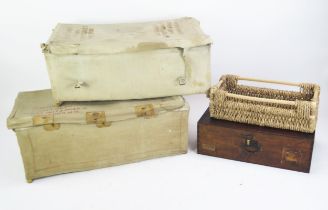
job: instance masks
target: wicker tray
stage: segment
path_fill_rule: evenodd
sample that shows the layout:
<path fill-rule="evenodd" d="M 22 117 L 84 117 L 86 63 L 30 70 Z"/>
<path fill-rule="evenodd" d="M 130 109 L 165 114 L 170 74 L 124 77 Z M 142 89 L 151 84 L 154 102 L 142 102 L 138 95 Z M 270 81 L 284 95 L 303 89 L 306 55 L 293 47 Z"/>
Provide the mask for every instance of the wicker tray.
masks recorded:
<path fill-rule="evenodd" d="M 256 79 L 241 77 L 233 75 L 225 75 L 220 78 L 219 84 L 211 88 L 209 92 L 210 104 L 210 116 L 214 118 L 251 124 L 298 131 L 310 133 L 315 131 L 318 109 L 320 88 L 317 84 L 301 83 L 295 83 Z M 287 85 L 300 87 L 300 92 L 258 87 L 238 84 L 238 80 L 242 80 L 275 84 Z"/>

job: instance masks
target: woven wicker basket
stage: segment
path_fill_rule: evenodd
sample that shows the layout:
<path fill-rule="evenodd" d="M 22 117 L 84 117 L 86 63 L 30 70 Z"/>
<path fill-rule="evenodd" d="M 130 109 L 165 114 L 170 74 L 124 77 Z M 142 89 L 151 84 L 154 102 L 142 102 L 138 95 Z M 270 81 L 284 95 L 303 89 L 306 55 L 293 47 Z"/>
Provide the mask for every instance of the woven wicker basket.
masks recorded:
<path fill-rule="evenodd" d="M 209 92 L 210 104 L 210 115 L 214 118 L 251 124 L 298 131 L 312 133 L 315 131 L 318 109 L 320 88 L 317 84 L 301 83 L 295 83 L 266 80 L 262 80 L 250 78 L 246 78 L 233 75 L 225 75 L 220 78 L 219 84 L 211 88 Z M 289 91 L 243 85 L 238 84 L 238 80 L 242 80 L 275 84 L 296 86 L 300 87 L 300 92 Z"/>

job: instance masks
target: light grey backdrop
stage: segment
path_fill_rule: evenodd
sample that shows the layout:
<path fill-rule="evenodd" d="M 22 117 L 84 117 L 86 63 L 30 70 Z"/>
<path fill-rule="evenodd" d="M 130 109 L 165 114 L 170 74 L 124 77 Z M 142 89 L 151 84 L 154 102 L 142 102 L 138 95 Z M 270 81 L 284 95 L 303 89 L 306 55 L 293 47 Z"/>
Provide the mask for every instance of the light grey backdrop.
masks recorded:
<path fill-rule="evenodd" d="M 328 81 L 328 1 L 322 0 L 229 0 L 175 1 L 171 0 L 159 1 L 122 1 L 73 1 L 61 0 L 53 1 L 41 0 L 19 1 L 2 1 L 0 9 L 0 86 L 1 107 L 0 112 L 0 209 L 156 209 L 264 209 L 327 209 L 328 175 L 327 89 Z M 189 126 L 190 139 L 190 149 L 188 154 L 93 171 L 63 175 L 37 180 L 32 184 L 25 184 L 23 166 L 14 132 L 6 129 L 6 118 L 11 110 L 17 92 L 21 91 L 50 88 L 46 67 L 39 45 L 46 40 L 57 22 L 70 23 L 107 23 L 155 20 L 180 17 L 192 16 L 200 20 L 203 30 L 212 37 L 214 43 L 212 49 L 212 83 L 216 83 L 219 76 L 228 73 L 251 77 L 299 82 L 315 82 L 320 84 L 322 89 L 319 120 L 311 173 L 306 174 L 199 155 L 196 154 L 196 123 L 208 105 L 208 99 L 203 95 L 187 96 L 191 106 Z"/>

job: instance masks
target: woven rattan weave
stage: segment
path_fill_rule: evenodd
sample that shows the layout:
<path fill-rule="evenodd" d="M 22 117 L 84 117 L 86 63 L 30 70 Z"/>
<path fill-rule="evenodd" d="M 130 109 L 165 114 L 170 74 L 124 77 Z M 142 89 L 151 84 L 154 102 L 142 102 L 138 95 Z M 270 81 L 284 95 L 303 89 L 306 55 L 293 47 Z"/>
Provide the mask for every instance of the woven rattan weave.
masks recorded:
<path fill-rule="evenodd" d="M 245 123 L 271 127 L 311 133 L 315 131 L 318 109 L 320 88 L 317 84 L 301 83 L 292 83 L 267 80 L 262 80 L 250 78 L 245 78 L 233 75 L 225 75 L 220 78 L 219 84 L 211 88 L 209 93 L 210 103 L 210 115 L 214 118 Z M 272 89 L 238 84 L 238 80 L 244 80 L 296 86 L 300 87 L 300 92 Z"/>

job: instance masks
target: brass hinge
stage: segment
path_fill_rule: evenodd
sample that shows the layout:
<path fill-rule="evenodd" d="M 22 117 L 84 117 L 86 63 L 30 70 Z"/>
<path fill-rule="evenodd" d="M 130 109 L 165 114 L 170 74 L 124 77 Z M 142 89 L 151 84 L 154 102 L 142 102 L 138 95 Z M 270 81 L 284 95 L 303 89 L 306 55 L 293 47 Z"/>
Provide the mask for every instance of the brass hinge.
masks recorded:
<path fill-rule="evenodd" d="M 282 158 L 281 162 L 287 164 L 292 164 L 296 165 L 300 163 L 302 158 L 302 152 L 299 150 L 292 149 L 290 148 L 284 147 L 282 151 Z"/>
<path fill-rule="evenodd" d="M 107 122 L 106 120 L 106 116 L 104 111 L 101 111 L 97 112 L 86 112 L 86 120 L 87 124 L 96 124 L 96 125 L 98 128 L 107 127 L 111 125 L 111 122 Z"/>
<path fill-rule="evenodd" d="M 58 123 L 50 123 L 52 124 L 47 124 L 43 125 L 43 128 L 47 131 L 58 130 L 60 128 L 60 124 Z"/>
<path fill-rule="evenodd" d="M 37 115 L 32 117 L 34 118 L 32 119 L 34 127 L 35 126 L 42 125 L 46 124 L 53 123 L 53 115 Z"/>
<path fill-rule="evenodd" d="M 144 105 L 140 105 L 135 107 L 135 113 L 137 117 L 144 117 L 148 118 L 154 116 L 155 116 L 155 112 L 153 104 L 146 104 Z"/>
<path fill-rule="evenodd" d="M 44 129 L 48 131 L 57 130 L 60 128 L 60 124 L 58 123 L 54 123 L 54 119 L 53 115 L 35 115 L 37 116 L 33 116 L 32 120 L 33 122 L 33 126 L 40 126 L 42 125 Z"/>
<path fill-rule="evenodd" d="M 201 144 L 202 149 L 214 152 L 215 150 L 216 149 L 214 144 L 203 144 L 205 143 Z"/>

